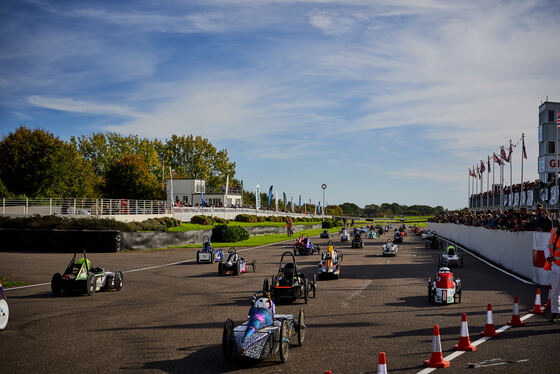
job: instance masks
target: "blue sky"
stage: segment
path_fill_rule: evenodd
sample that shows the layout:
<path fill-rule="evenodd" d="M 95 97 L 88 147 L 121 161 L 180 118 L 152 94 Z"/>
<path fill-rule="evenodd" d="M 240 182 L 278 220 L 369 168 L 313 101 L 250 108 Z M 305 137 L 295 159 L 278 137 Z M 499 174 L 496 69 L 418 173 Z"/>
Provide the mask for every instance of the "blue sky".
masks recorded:
<path fill-rule="evenodd" d="M 315 201 L 322 198 L 321 183 L 327 183 L 327 202 L 426 204 L 457 208 L 466 205 L 467 168 L 525 132 L 529 158 L 524 166 L 527 178 L 536 178 L 538 106 L 548 95 L 551 101 L 560 101 L 559 1 L 333 0 L 270 0 L 133 1 L 3 1 L 0 10 L 0 135 L 6 135 L 20 125 L 48 129 L 65 140 L 74 135 L 110 131 L 163 139 L 173 134 L 197 134 L 208 138 L 218 147 L 227 149 L 245 186 L 274 186 L 281 192 Z M 514 164 L 514 178 L 519 179 L 519 161 Z"/>

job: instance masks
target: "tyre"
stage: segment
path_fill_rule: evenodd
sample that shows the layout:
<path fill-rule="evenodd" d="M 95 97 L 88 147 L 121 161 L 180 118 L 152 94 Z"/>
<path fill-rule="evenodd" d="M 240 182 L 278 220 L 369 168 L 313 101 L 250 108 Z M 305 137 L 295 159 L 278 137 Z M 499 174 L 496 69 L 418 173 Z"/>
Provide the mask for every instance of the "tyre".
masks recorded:
<path fill-rule="evenodd" d="M 238 261 L 235 266 L 235 275 L 240 275 L 241 273 L 241 263 L 242 262 Z"/>
<path fill-rule="evenodd" d="M 308 291 L 309 283 L 307 279 L 305 279 L 304 282 L 304 296 L 305 304 L 309 303 L 308 302 L 308 296 L 309 298 Z"/>
<path fill-rule="evenodd" d="M 257 260 L 253 259 L 252 264 L 251 262 L 253 272 L 256 272 L 256 261 Z"/>
<path fill-rule="evenodd" d="M 8 323 L 9 317 L 9 308 L 8 304 L 6 300 L 2 298 L 0 298 L 0 331 L 5 329 Z"/>
<path fill-rule="evenodd" d="M 200 261 L 199 252 L 197 252 L 196 260 L 197 264 L 200 264 Z"/>
<path fill-rule="evenodd" d="M 263 291 L 268 292 L 269 290 L 269 282 L 268 278 L 265 278 L 263 282 Z"/>
<path fill-rule="evenodd" d="M 312 294 L 313 294 L 313 298 L 316 298 L 317 279 L 317 275 L 315 273 L 313 276 L 313 286 L 312 284 L 313 289 Z"/>
<path fill-rule="evenodd" d="M 294 246 L 293 251 L 294 256 L 298 255 L 297 254 L 296 248 Z"/>
<path fill-rule="evenodd" d="M 222 346 L 223 355 L 226 360 L 232 360 L 235 346 L 235 340 L 233 332 L 233 323 L 231 319 L 227 319 L 225 323 L 223 331 Z"/>
<path fill-rule="evenodd" d="M 300 308 L 299 315 L 297 328 L 298 338 L 298 346 L 302 345 L 305 339 L 305 327 L 306 329 L 305 323 L 304 310 Z"/>
<path fill-rule="evenodd" d="M 114 282 L 114 286 L 116 290 L 116 291 L 120 291 L 122 289 L 123 285 L 123 275 L 122 271 L 118 270 L 115 273 Z"/>
<path fill-rule="evenodd" d="M 223 274 L 223 264 L 224 263 L 220 262 L 218 264 L 218 273 L 221 277 Z"/>
<path fill-rule="evenodd" d="M 62 293 L 62 277 L 60 273 L 55 273 L 52 278 L 51 281 L 51 287 L 52 293 L 56 296 L 60 296 Z"/>
<path fill-rule="evenodd" d="M 213 264 L 215 261 L 215 253 L 216 252 L 212 251 L 210 253 L 210 262 Z"/>
<path fill-rule="evenodd" d="M 86 291 L 89 296 L 94 295 L 96 290 L 96 279 L 95 275 L 91 274 L 90 274 L 87 279 L 86 282 Z"/>
<path fill-rule="evenodd" d="M 280 331 L 279 353 L 281 362 L 285 362 L 286 361 L 288 357 L 289 343 L 289 329 L 286 320 L 282 320 Z"/>

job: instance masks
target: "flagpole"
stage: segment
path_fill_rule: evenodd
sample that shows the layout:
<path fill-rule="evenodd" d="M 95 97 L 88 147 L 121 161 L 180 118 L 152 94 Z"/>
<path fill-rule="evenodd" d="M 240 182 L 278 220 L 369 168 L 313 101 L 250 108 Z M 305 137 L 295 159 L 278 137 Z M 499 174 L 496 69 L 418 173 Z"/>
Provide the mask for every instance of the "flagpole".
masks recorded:
<path fill-rule="evenodd" d="M 555 183 L 557 187 L 558 185 L 558 124 L 558 118 L 560 115 L 560 111 L 557 111 L 556 135 L 555 146 L 556 154 L 556 158 L 555 162 L 556 164 L 556 168 Z"/>
<path fill-rule="evenodd" d="M 489 207 L 489 190 L 490 192 L 489 187 L 489 172 L 488 170 L 487 181 L 487 210 Z M 488 160 L 488 167 L 490 166 L 489 159 Z"/>
<path fill-rule="evenodd" d="M 510 153 L 509 157 L 510 161 L 510 192 L 513 193 L 512 175 L 512 162 L 513 160 Z M 510 138 L 510 150 L 512 150 L 512 142 Z"/>
<path fill-rule="evenodd" d="M 467 206 L 469 210 L 470 208 L 470 170 L 469 168 L 468 177 L 468 191 Z"/>
<path fill-rule="evenodd" d="M 522 198 L 523 192 L 523 167 L 524 149 L 524 133 L 522 133 L 522 143 L 521 162 L 521 180 L 520 199 L 520 207 L 521 205 Z M 526 204 L 526 201 L 525 202 Z"/>
<path fill-rule="evenodd" d="M 493 189 L 492 190 L 493 202 L 492 207 L 493 205 L 493 209 L 495 209 L 495 161 L 493 156 L 492 160 L 493 170 L 492 168 L 493 180 L 492 178 L 493 183 L 492 185 Z"/>
<path fill-rule="evenodd" d="M 484 171 L 483 173 L 481 169 L 480 180 L 480 207 L 482 210 L 483 206 L 483 183 Z"/>

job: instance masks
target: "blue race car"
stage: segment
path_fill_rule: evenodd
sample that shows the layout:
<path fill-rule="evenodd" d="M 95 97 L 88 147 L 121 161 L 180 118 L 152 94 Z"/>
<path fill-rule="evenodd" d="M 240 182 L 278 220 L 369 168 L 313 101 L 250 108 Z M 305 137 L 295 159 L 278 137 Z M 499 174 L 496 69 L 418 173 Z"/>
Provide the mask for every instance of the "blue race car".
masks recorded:
<path fill-rule="evenodd" d="M 197 252 L 197 264 L 204 263 L 210 263 L 219 262 L 223 261 L 224 257 L 223 250 L 221 249 L 214 249 L 211 245 L 210 240 L 208 236 L 203 236 L 203 248 Z"/>

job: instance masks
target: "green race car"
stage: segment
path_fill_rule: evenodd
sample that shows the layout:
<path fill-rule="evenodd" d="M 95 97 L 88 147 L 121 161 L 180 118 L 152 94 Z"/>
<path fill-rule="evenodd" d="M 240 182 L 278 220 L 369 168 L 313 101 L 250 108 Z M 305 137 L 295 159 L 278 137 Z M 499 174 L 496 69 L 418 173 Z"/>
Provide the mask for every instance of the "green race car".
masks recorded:
<path fill-rule="evenodd" d="M 76 260 L 76 252 L 62 276 L 60 273 L 55 273 L 51 280 L 51 289 L 53 294 L 57 296 L 71 294 L 81 294 L 86 293 L 91 296 L 96 292 L 110 289 L 121 290 L 123 286 L 123 276 L 122 271 L 110 272 L 98 267 L 92 267 L 90 262 L 87 258 L 85 251 L 83 251 L 83 257 Z"/>

